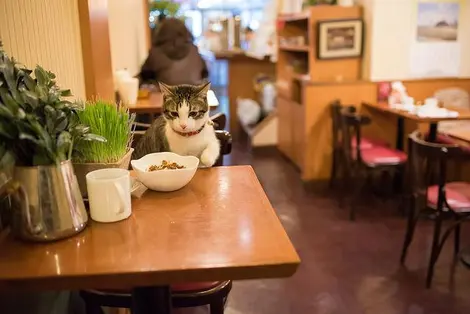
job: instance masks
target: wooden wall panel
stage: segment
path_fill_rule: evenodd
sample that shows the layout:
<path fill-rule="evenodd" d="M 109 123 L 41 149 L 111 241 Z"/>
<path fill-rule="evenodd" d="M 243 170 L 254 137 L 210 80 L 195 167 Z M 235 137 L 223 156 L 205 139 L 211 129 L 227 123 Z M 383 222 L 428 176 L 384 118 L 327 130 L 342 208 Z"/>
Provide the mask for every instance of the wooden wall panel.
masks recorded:
<path fill-rule="evenodd" d="M 358 6 L 352 7 L 343 7 L 335 6 L 333 7 L 326 6 L 322 7 L 315 7 L 311 9 L 312 17 L 309 21 L 310 22 L 309 41 L 314 48 L 310 51 L 309 56 L 310 80 L 316 82 L 328 82 L 357 80 L 361 78 L 362 66 L 362 58 L 333 59 L 329 60 L 325 60 L 317 59 L 316 53 L 317 47 L 317 40 L 318 36 L 317 31 L 317 26 L 318 22 L 323 20 L 348 19 L 360 18 L 362 15 L 362 8 Z"/>
<path fill-rule="evenodd" d="M 77 0 L 78 4 L 81 38 L 81 43 L 83 55 L 83 63 L 86 87 L 86 95 L 88 99 L 96 97 L 112 101 L 116 100 L 115 99 L 111 55 L 108 20 L 108 0 Z"/>
<path fill-rule="evenodd" d="M 38 64 L 51 71 L 57 75 L 57 83 L 63 88 L 71 89 L 75 98 L 85 98 L 85 83 L 81 47 L 77 0 L 1 0 L 0 5 L 0 39 L 3 43 L 7 53 L 30 68 Z"/>

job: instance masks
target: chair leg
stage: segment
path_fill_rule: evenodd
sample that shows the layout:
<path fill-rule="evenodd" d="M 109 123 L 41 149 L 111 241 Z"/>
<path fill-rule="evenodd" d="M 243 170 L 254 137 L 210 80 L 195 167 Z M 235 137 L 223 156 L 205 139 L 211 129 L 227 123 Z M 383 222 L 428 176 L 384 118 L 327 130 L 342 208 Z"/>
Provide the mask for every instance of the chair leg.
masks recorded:
<path fill-rule="evenodd" d="M 461 232 L 460 224 L 457 224 L 454 231 L 454 255 L 457 255 L 460 251 L 460 230 Z"/>
<path fill-rule="evenodd" d="M 224 298 L 217 298 L 217 299 L 210 303 L 210 314 L 224 314 L 225 306 L 225 302 Z"/>
<path fill-rule="evenodd" d="M 437 261 L 440 251 L 440 237 L 442 221 L 442 213 L 438 212 L 436 212 L 435 224 L 434 228 L 434 232 L 432 244 L 431 254 L 427 273 L 426 282 L 426 288 L 430 288 L 431 286 L 432 281 L 434 273 L 434 268 L 435 264 Z"/>
<path fill-rule="evenodd" d="M 408 213 L 407 226 L 404 242 L 400 259 L 400 263 L 404 265 L 406 258 L 408 249 L 410 244 L 411 244 L 414 234 L 415 229 L 418 219 L 416 215 L 415 214 L 415 201 L 414 197 L 411 197 L 409 203 L 410 205 L 408 209 Z"/>

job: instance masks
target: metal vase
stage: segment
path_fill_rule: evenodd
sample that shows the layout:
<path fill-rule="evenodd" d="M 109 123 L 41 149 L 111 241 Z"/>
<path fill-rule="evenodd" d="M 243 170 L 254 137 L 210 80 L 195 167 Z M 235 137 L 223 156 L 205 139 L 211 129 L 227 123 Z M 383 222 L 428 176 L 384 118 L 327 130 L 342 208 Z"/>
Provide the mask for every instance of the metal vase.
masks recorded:
<path fill-rule="evenodd" d="M 87 214 L 71 161 L 64 161 L 58 166 L 15 167 L 14 178 L 8 189 L 10 195 L 11 211 L 11 228 L 13 233 L 21 239 L 41 242 L 59 240 L 77 234 L 85 228 L 88 220 Z"/>

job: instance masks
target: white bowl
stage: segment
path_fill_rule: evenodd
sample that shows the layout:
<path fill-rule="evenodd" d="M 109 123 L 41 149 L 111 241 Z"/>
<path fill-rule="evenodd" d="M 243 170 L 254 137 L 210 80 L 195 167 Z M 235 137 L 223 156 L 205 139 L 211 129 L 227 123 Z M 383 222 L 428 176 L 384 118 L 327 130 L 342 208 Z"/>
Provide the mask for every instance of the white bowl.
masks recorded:
<path fill-rule="evenodd" d="M 148 188 L 155 191 L 169 192 L 177 190 L 182 188 L 190 182 L 194 175 L 198 167 L 199 159 L 193 156 L 181 156 L 177 154 L 169 152 L 164 152 L 160 153 L 154 153 L 146 155 L 137 160 L 131 160 L 131 164 L 137 175 L 138 180 L 144 184 Z M 168 169 L 153 171 L 150 172 L 146 170 L 152 165 L 160 165 L 164 159 L 169 162 L 175 162 L 180 165 L 185 166 L 185 168 L 172 170 Z"/>

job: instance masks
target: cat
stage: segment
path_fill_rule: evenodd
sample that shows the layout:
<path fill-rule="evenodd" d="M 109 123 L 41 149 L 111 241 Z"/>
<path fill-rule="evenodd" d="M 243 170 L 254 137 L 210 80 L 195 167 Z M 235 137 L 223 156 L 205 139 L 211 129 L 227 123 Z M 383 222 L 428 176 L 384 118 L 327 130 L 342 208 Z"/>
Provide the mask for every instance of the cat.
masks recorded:
<path fill-rule="evenodd" d="M 220 153 L 220 143 L 216 136 L 213 124 L 209 117 L 209 107 L 207 99 L 207 93 L 210 88 L 210 83 L 197 86 L 193 85 L 180 85 L 172 86 L 161 83 L 158 84 L 163 95 L 163 102 L 162 115 L 155 120 L 138 143 L 133 153 L 133 159 L 138 159 L 150 153 L 161 152 L 172 152 L 181 155 L 191 155 L 199 158 L 202 166 L 210 167 L 214 165 L 218 158 Z"/>

